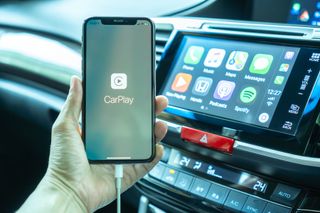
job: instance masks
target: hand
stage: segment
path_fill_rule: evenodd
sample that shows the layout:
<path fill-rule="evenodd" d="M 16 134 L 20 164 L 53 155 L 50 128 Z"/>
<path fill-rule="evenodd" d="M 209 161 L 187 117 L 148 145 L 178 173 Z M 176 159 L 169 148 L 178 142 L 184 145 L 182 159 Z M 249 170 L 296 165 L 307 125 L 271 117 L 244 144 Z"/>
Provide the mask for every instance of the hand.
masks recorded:
<path fill-rule="evenodd" d="M 43 179 L 33 194 L 27 201 L 20 210 L 29 203 L 29 207 L 32 203 L 32 200 L 35 200 L 35 193 L 37 198 L 37 190 L 41 192 L 47 187 L 53 190 L 62 191 L 68 198 L 72 197 L 75 201 L 74 205 L 85 211 L 91 212 L 108 204 L 116 198 L 116 193 L 114 173 L 114 166 L 109 164 L 89 164 L 87 159 L 83 142 L 81 136 L 81 131 L 78 123 L 81 110 L 82 98 L 82 87 L 81 80 L 76 77 L 72 77 L 69 94 L 65 103 L 58 117 L 53 126 L 52 131 L 51 145 L 48 169 Z M 163 152 L 163 147 L 157 143 L 156 147 L 156 157 L 151 163 L 143 164 L 136 164 L 124 165 L 124 174 L 122 182 L 123 191 L 126 190 L 153 168 L 156 163 L 160 160 Z M 167 129 L 166 125 L 160 121 L 155 124 L 155 133 L 156 141 L 159 142 L 165 136 Z M 160 114 L 167 105 L 167 98 L 160 96 L 155 99 L 156 105 L 156 114 Z M 27 202 L 31 198 L 31 203 Z"/>

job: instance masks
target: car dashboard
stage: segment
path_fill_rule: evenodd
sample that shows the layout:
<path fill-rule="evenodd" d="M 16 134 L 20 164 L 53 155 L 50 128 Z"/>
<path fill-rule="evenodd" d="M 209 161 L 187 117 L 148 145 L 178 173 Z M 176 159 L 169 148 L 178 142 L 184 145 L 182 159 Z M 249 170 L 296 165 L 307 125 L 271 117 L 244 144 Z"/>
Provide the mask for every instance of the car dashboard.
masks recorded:
<path fill-rule="evenodd" d="M 137 207 L 139 212 L 248 212 L 281 213 L 313 211 L 320 211 L 320 155 L 319 151 L 320 133 L 320 101 L 320 63 L 320 28 L 280 24 L 195 18 L 154 18 L 156 29 L 156 58 L 157 94 L 168 96 L 170 106 L 156 119 L 167 123 L 168 133 L 162 142 L 165 152 L 159 164 L 135 185 L 124 197 L 128 202 Z M 16 27 L 2 26 L 0 37 L 0 61 L 1 65 L 0 84 L 2 108 L 11 112 L 23 103 L 24 109 L 19 112 L 21 117 L 32 114 L 35 122 L 50 128 L 60 109 L 66 96 L 70 75 L 81 75 L 81 45 L 79 41 L 31 30 Z M 18 46 L 9 46 L 18 38 L 23 42 L 31 44 L 34 48 L 22 48 Z M 43 54 L 46 49 L 52 50 L 52 54 Z M 134 193 L 138 200 L 131 197 Z"/>

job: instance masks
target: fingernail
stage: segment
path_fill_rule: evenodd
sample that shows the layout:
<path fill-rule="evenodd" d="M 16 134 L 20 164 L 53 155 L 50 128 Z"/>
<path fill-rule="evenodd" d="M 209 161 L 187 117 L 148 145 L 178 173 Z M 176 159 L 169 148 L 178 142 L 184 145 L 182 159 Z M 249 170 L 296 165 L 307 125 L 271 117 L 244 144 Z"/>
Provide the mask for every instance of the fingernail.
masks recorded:
<path fill-rule="evenodd" d="M 72 90 L 74 88 L 75 84 L 75 79 L 76 81 L 75 76 L 72 76 L 70 79 L 70 90 Z"/>

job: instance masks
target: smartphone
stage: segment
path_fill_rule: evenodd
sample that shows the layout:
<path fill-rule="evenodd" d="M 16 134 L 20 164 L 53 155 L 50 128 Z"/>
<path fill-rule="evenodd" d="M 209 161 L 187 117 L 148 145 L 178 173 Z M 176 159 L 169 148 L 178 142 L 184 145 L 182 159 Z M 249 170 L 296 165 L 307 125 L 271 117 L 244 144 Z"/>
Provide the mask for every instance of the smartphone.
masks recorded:
<path fill-rule="evenodd" d="M 154 68 L 155 64 L 154 51 L 154 24 L 150 19 L 144 18 L 104 17 L 92 17 L 85 21 L 83 27 L 83 88 L 82 135 L 85 146 L 87 156 L 90 162 L 95 163 L 126 163 L 149 162 L 154 158 L 155 152 L 155 140 L 154 131 L 155 117 L 154 112 L 155 90 L 155 79 Z"/>

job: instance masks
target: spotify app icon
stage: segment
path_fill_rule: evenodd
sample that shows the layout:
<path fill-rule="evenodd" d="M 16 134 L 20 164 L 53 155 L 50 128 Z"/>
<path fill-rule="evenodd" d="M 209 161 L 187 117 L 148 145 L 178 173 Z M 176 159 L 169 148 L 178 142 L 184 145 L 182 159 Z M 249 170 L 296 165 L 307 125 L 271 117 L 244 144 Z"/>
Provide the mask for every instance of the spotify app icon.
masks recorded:
<path fill-rule="evenodd" d="M 249 104 L 253 102 L 255 99 L 257 95 L 257 91 L 256 90 L 254 87 L 247 87 L 243 89 L 240 94 L 240 98 L 241 102 L 246 103 L 244 104 Z"/>

